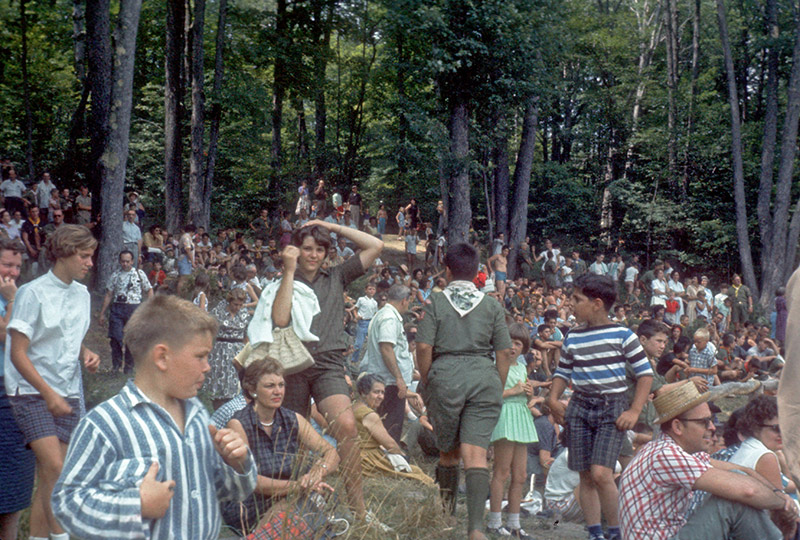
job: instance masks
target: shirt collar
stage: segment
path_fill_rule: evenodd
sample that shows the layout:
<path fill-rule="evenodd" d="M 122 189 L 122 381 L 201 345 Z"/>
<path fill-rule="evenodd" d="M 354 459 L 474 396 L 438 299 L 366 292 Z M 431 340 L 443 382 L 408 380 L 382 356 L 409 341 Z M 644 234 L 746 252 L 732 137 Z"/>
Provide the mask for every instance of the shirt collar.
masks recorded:
<path fill-rule="evenodd" d="M 72 285 L 64 282 L 53 273 L 52 269 L 46 274 L 53 284 L 58 287 L 63 289 L 67 289 Z"/>
<path fill-rule="evenodd" d="M 156 403 L 143 393 L 135 384 L 133 379 L 129 379 L 120 391 L 120 395 L 127 401 L 128 405 L 131 410 L 139 406 L 145 406 L 149 405 L 163 412 L 171 417 L 160 405 Z M 189 399 L 187 400 L 181 400 L 185 407 L 185 426 L 189 425 L 191 420 L 199 411 L 200 406 L 198 400 Z"/>

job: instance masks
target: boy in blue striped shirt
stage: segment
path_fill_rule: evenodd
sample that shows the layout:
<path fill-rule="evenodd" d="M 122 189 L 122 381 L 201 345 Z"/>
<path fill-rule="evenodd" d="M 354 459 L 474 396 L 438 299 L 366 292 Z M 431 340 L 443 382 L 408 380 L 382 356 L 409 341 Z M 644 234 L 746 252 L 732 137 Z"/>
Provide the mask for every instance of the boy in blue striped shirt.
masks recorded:
<path fill-rule="evenodd" d="M 209 369 L 208 358 L 217 330 L 216 320 L 193 304 L 173 296 L 159 295 L 139 307 L 125 326 L 125 342 L 134 356 L 135 378 L 127 383 L 117 395 L 95 407 L 79 422 L 68 449 L 62 472 L 53 492 L 52 505 L 56 518 L 68 533 L 85 540 L 101 539 L 206 540 L 217 539 L 221 523 L 219 500 L 243 500 L 255 489 L 258 472 L 248 448 L 235 432 L 210 426 L 209 414 L 196 396 Z"/>
<path fill-rule="evenodd" d="M 610 277 L 588 273 L 578 279 L 571 298 L 573 312 L 580 326 L 569 331 L 562 345 L 560 363 L 554 374 L 552 388 L 547 401 L 556 420 L 566 426 L 566 442 L 569 449 L 568 468 L 580 473 L 579 502 L 585 516 L 591 540 L 605 539 L 601 524 L 601 509 L 609 527 L 609 540 L 621 539 L 618 523 L 618 492 L 613 479 L 613 472 L 627 430 L 632 429 L 648 397 L 653 377 L 652 369 L 636 335 L 629 329 L 611 322 L 608 314 L 616 299 L 615 282 Z M 637 378 L 633 400 L 629 404 L 626 394 L 626 363 L 631 366 Z M 570 382 L 574 392 L 568 408 L 558 401 Z"/>

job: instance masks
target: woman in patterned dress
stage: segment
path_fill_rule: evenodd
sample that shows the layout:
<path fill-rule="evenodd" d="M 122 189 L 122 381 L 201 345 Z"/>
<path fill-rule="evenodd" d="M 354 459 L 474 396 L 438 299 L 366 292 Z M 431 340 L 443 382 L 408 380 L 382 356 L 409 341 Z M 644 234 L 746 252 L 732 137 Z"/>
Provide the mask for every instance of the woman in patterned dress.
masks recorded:
<path fill-rule="evenodd" d="M 211 369 L 207 377 L 206 390 L 210 396 L 215 410 L 239 393 L 240 387 L 238 375 L 233 363 L 234 357 L 241 351 L 245 343 L 246 331 L 250 318 L 248 311 L 242 308 L 248 293 L 241 289 L 233 289 L 228 293 L 227 301 L 221 301 L 210 313 L 219 321 L 219 328 L 216 340 L 209 358 Z"/>

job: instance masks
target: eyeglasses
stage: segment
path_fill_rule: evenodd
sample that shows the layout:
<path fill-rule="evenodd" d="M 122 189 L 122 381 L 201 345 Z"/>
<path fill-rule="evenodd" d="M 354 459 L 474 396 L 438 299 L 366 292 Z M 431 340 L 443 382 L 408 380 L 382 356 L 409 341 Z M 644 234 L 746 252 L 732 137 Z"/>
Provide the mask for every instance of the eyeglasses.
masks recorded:
<path fill-rule="evenodd" d="M 704 426 L 711 424 L 713 425 L 713 417 L 709 416 L 710 417 L 698 418 L 677 418 L 683 422 L 694 422 Z"/>
<path fill-rule="evenodd" d="M 780 425 L 778 424 L 759 424 L 760 426 L 764 428 L 768 428 L 772 430 L 777 434 L 780 435 L 781 433 Z"/>

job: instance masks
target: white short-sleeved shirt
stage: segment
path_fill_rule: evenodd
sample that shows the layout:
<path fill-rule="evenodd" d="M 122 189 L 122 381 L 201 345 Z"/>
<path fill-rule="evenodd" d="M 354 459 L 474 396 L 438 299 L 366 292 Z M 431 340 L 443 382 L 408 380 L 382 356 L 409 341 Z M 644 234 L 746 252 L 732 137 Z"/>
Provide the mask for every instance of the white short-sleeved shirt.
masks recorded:
<path fill-rule="evenodd" d="M 361 320 L 370 320 L 374 317 L 378 310 L 378 306 L 377 302 L 374 298 L 370 298 L 366 296 L 359 297 L 355 305 L 358 315 Z"/>
<path fill-rule="evenodd" d="M 625 270 L 625 282 L 635 282 L 639 273 L 639 269 L 634 266 L 628 266 Z"/>
<path fill-rule="evenodd" d="M 14 180 L 7 179 L 0 184 L 0 190 L 2 190 L 4 197 L 14 197 L 21 198 L 25 189 L 25 184 L 18 179 Z"/>
<path fill-rule="evenodd" d="M 90 323 L 90 296 L 86 286 L 76 281 L 66 284 L 50 272 L 22 286 L 17 293 L 16 301 L 8 328 L 18 331 L 31 339 L 27 354 L 37 371 L 51 388 L 63 397 L 78 397 L 80 393 L 80 370 L 79 357 L 82 343 Z M 10 357 L 12 335 L 8 333 L 5 351 L 5 383 L 8 395 L 22 394 L 27 395 L 40 393 L 15 369 Z"/>
<path fill-rule="evenodd" d="M 141 231 L 139 227 L 135 224 L 127 221 L 123 221 L 122 228 L 122 237 L 123 243 L 135 243 L 142 239 Z"/>
<path fill-rule="evenodd" d="M 387 303 L 375 315 L 369 325 L 367 343 L 367 351 L 360 367 L 362 371 L 380 376 L 388 384 L 393 384 L 395 379 L 384 363 L 380 350 L 379 343 L 392 343 L 398 367 L 406 385 L 411 384 L 414 366 L 413 358 L 408 348 L 408 344 L 404 329 L 402 316 L 393 305 Z"/>

